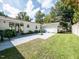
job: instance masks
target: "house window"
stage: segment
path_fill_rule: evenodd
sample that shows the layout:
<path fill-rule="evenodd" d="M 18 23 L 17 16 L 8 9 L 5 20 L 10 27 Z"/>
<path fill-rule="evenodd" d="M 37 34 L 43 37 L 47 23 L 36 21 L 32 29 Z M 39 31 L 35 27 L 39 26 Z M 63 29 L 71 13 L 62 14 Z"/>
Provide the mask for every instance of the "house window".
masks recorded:
<path fill-rule="evenodd" d="M 16 23 L 15 26 L 19 26 L 19 23 Z"/>
<path fill-rule="evenodd" d="M 36 25 L 36 30 L 38 28 Z"/>
<path fill-rule="evenodd" d="M 5 23 L 6 23 L 6 21 L 2 21 Z"/>
<path fill-rule="evenodd" d="M 22 24 L 21 22 L 20 26 L 24 26 L 23 22 Z"/>
<path fill-rule="evenodd" d="M 28 23 L 27 28 L 29 28 L 30 27 Z"/>
<path fill-rule="evenodd" d="M 15 26 L 14 25 L 14 23 L 10 22 L 9 23 L 9 27 Z"/>

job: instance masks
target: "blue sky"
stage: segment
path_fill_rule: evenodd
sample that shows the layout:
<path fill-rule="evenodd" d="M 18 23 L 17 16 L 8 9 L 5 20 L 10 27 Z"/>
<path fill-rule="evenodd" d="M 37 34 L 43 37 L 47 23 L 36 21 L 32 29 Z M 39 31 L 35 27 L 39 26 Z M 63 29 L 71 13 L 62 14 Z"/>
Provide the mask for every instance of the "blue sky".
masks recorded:
<path fill-rule="evenodd" d="M 46 14 L 47 13 L 49 12 L 51 7 L 53 6 L 54 8 L 54 4 L 55 4 L 57 0 L 0 0 L 0 11 L 4 11 L 4 13 L 11 17 L 16 17 L 19 12 L 23 11 L 27 12 L 27 13 L 31 18 L 35 18 L 34 17 L 37 11 L 41 10 L 42 12 Z"/>

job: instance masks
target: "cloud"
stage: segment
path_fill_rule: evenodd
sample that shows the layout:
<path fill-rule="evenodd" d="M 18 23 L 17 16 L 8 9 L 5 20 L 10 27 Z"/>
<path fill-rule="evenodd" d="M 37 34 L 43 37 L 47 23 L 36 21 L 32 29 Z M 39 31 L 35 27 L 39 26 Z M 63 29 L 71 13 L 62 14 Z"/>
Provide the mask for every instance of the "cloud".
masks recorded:
<path fill-rule="evenodd" d="M 27 12 L 28 15 L 32 18 L 35 19 L 35 16 L 38 11 L 41 10 L 43 13 L 47 13 L 46 9 L 47 10 L 50 9 L 51 7 L 54 6 L 54 3 L 52 1 L 55 1 L 55 0 L 36 0 L 36 1 L 34 1 L 34 2 L 39 1 L 37 3 L 39 2 L 39 3 L 41 6 L 39 6 L 37 5 L 37 8 L 36 5 L 33 3 L 33 0 L 27 0 L 27 2 L 23 2 L 24 3 L 25 3 L 24 5 L 23 4 L 21 6 L 20 3 L 22 2 L 19 0 L 14 1 L 14 0 L 11 1 L 11 0 L 7 0 L 7 2 L 5 2 L 6 0 L 0 0 L 0 2 L 3 5 L 3 9 L 2 9 L 8 16 L 13 17 L 17 16 L 18 13 L 19 13 L 21 10 L 24 10 L 25 12 Z M 23 7 L 23 6 L 25 6 L 26 3 L 26 7 Z M 20 8 L 20 7 L 23 7 L 23 8 Z M 13 2 L 11 3 L 11 2 Z M 22 0 L 23 1 L 23 0 Z M 10 1 L 10 2 L 9 2 Z M 16 7 L 16 8 L 15 8 Z M 35 8 L 36 7 L 36 8 Z M 19 9 L 18 8 L 19 8 Z M 20 9 L 20 10 L 19 10 Z"/>
<path fill-rule="evenodd" d="M 0 3 L 2 3 L 3 9 L 1 10 L 0 11 L 4 11 L 6 13 L 7 11 L 8 14 L 7 15 L 11 17 L 15 18 L 20 11 L 19 9 L 15 8 L 8 3 L 3 2 L 6 0 L 0 0 Z M 16 0 L 16 3 L 19 3 L 19 0 Z"/>
<path fill-rule="evenodd" d="M 3 3 L 3 0 L 0 0 L 0 3 Z"/>
<path fill-rule="evenodd" d="M 34 18 L 34 17 L 36 13 L 36 12 L 40 10 L 40 8 L 38 8 L 34 9 L 34 6 L 32 0 L 29 0 L 26 5 L 26 9 L 25 10 L 30 17 L 33 18 Z"/>
<path fill-rule="evenodd" d="M 47 9 L 52 7 L 53 6 L 54 8 L 54 3 L 53 5 L 52 0 L 37 0 L 41 5 L 41 7 Z"/>
<path fill-rule="evenodd" d="M 29 0 L 26 5 L 26 11 L 28 15 L 30 15 L 34 7 L 31 0 Z"/>
<path fill-rule="evenodd" d="M 8 4 L 3 4 L 3 10 L 6 12 L 8 12 L 10 17 L 14 17 L 18 15 L 17 14 L 21 11 L 19 9 L 15 8 L 9 4 L 7 3 Z"/>

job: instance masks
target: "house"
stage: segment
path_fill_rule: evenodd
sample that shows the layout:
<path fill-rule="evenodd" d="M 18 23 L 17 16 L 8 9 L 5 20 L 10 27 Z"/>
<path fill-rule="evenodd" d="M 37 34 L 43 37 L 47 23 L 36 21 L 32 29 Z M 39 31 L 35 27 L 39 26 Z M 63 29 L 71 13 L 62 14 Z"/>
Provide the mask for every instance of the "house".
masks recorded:
<path fill-rule="evenodd" d="M 40 30 L 40 24 L 35 23 L 31 22 L 21 21 L 23 20 L 16 20 L 18 19 L 8 17 L 0 16 L 0 30 L 13 29 L 14 29 L 18 32 L 21 32 L 26 33 L 30 31 Z"/>
<path fill-rule="evenodd" d="M 21 20 L 20 20 L 13 18 L 8 17 L 0 16 L 0 30 L 13 29 L 17 31 L 15 32 L 19 32 L 20 34 L 20 32 L 24 33 L 28 33 L 29 31 L 33 31 L 33 32 L 37 30 L 38 32 L 40 30 L 41 26 L 40 27 L 41 24 L 36 23 L 32 22 L 28 22 Z M 53 32 L 56 33 L 57 33 L 59 23 L 58 22 L 56 23 L 51 23 L 43 24 L 43 29 L 47 32 L 52 32 L 53 34 Z"/>
<path fill-rule="evenodd" d="M 58 31 L 59 22 L 55 22 L 57 23 L 48 23 L 43 25 L 43 29 L 44 28 L 46 32 L 53 33 L 57 33 Z"/>
<path fill-rule="evenodd" d="M 72 33 L 79 36 L 79 22 L 73 25 L 72 26 Z"/>

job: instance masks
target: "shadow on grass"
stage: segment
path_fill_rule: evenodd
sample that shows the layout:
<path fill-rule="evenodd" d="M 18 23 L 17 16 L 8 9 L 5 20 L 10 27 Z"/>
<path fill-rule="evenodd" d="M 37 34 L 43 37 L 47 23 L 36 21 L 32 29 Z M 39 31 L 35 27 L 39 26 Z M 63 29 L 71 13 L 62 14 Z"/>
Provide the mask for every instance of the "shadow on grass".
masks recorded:
<path fill-rule="evenodd" d="M 0 42 L 0 59 L 25 59 L 18 49 L 13 45 L 11 41 L 7 40 L 6 40 L 2 42 Z M 22 38 L 22 36 L 20 37 L 14 37 L 17 39 L 18 38 Z M 5 46 L 6 48 L 7 49 L 4 48 Z M 12 40 L 14 39 L 13 37 Z M 8 45 L 8 49 L 7 47 Z"/>
<path fill-rule="evenodd" d="M 22 55 L 18 50 L 16 47 L 11 47 L 13 48 L 9 48 L 5 50 L 1 51 L 0 52 L 0 59 L 25 59 Z"/>

